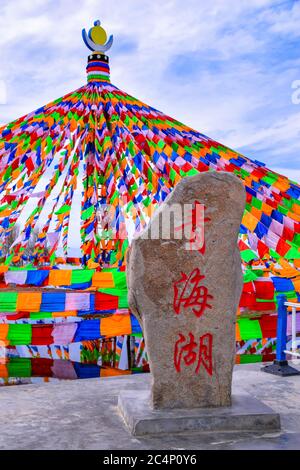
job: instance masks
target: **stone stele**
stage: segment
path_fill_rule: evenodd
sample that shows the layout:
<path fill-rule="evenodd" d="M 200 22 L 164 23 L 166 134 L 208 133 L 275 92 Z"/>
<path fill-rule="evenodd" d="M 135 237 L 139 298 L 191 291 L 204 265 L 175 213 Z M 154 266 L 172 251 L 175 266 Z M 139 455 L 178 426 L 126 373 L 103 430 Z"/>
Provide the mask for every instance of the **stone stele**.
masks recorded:
<path fill-rule="evenodd" d="M 237 243 L 238 235 L 245 204 L 245 189 L 236 176 L 225 172 L 206 172 L 182 179 L 165 201 L 154 214 L 148 227 L 134 239 L 128 254 L 127 277 L 130 307 L 139 320 L 143 330 L 152 374 L 151 406 L 155 409 L 231 406 L 232 373 L 235 359 L 235 335 L 236 315 L 242 288 L 241 260 Z M 170 211 L 173 215 L 170 223 Z M 184 229 L 185 236 L 180 235 Z"/>

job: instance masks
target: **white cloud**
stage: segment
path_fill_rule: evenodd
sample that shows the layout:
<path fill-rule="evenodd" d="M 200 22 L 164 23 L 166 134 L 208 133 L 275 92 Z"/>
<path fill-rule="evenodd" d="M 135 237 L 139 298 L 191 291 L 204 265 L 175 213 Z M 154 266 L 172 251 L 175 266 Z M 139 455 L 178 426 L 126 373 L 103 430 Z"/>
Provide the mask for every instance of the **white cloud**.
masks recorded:
<path fill-rule="evenodd" d="M 283 174 L 289 178 L 293 181 L 300 183 L 300 170 L 298 170 L 287 168 L 281 167 L 279 168 L 276 167 L 272 168 L 276 173 Z"/>
<path fill-rule="evenodd" d="M 255 150 L 264 150 L 269 152 L 269 155 L 273 156 L 282 155 L 283 152 L 287 155 L 292 153 L 299 149 L 300 131 L 300 111 L 287 117 L 274 122 L 272 127 L 267 127 L 259 129 L 255 129 L 255 123 L 248 127 L 247 126 L 238 134 L 234 132 L 230 133 L 227 138 L 236 148 L 251 147 Z M 272 142 L 272 147 L 269 143 Z"/>
<path fill-rule="evenodd" d="M 270 26 L 270 30 L 275 33 L 279 33 L 283 35 L 293 35 L 299 38 L 300 34 L 299 26 L 300 16 L 300 5 L 298 1 L 294 1 L 290 2 L 291 6 L 286 8 L 284 4 L 279 8 L 270 9 L 265 11 L 261 16 Z"/>

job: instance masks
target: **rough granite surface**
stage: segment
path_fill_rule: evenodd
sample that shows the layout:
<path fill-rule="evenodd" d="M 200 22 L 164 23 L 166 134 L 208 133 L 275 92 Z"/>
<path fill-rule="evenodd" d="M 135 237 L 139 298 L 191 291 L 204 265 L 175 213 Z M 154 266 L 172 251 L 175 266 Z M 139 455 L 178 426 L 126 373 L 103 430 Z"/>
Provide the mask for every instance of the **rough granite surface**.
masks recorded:
<path fill-rule="evenodd" d="M 206 172 L 198 175 L 182 179 L 154 215 L 145 231 L 133 240 L 128 256 L 127 277 L 130 307 L 139 320 L 143 329 L 153 379 L 151 401 L 153 409 L 227 406 L 231 404 L 231 392 L 232 374 L 235 357 L 235 336 L 236 314 L 242 287 L 241 261 L 237 241 L 241 221 L 245 205 L 245 191 L 243 185 L 236 176 L 225 172 Z M 202 216 L 204 220 L 204 243 L 201 244 L 201 227 L 199 213 L 196 225 L 194 215 L 199 204 L 204 205 Z M 169 210 L 173 210 L 173 220 L 168 228 Z M 185 237 L 179 238 L 182 224 L 186 229 Z M 195 249 L 190 250 L 193 239 Z"/>

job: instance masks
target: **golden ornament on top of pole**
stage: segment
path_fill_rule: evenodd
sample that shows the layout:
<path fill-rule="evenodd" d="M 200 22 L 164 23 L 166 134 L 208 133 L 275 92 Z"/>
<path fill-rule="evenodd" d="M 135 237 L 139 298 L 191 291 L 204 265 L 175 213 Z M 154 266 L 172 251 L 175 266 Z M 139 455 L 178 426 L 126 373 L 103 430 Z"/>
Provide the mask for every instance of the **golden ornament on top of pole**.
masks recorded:
<path fill-rule="evenodd" d="M 94 52 L 98 52 L 103 53 L 107 52 L 111 47 L 113 43 L 113 35 L 111 35 L 107 41 L 107 34 L 105 30 L 101 26 L 100 20 L 96 20 L 93 27 L 87 33 L 85 29 L 82 30 L 82 34 L 83 40 L 87 47 Z"/>

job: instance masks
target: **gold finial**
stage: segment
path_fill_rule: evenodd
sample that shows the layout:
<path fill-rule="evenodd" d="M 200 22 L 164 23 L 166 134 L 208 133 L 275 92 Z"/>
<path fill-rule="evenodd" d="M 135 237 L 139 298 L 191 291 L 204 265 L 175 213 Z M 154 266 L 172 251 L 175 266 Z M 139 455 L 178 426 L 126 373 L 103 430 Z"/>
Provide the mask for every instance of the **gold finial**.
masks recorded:
<path fill-rule="evenodd" d="M 111 48 L 113 42 L 113 38 L 112 34 L 107 42 L 107 35 L 104 29 L 100 26 L 101 24 L 100 20 L 94 21 L 94 26 L 90 29 L 88 35 L 85 29 L 82 30 L 82 35 L 84 42 L 89 49 L 96 52 L 100 52 L 104 53 Z"/>

